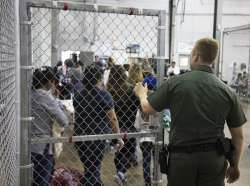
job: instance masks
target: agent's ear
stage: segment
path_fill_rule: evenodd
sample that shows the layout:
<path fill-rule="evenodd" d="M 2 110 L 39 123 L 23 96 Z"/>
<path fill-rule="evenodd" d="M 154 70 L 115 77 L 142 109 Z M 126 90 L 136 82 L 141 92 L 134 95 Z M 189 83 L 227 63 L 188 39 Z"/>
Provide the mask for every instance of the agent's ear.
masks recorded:
<path fill-rule="evenodd" d="M 194 54 L 193 56 L 193 60 L 196 64 L 199 60 L 200 56 L 196 54 Z"/>

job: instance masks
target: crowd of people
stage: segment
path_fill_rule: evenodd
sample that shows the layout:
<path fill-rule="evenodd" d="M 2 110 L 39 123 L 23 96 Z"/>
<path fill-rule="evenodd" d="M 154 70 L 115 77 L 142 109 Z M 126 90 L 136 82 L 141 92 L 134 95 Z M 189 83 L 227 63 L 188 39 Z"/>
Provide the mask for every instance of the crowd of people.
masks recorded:
<path fill-rule="evenodd" d="M 150 65 L 133 64 L 117 65 L 113 57 L 108 57 L 107 66 L 104 70 L 96 63 L 84 68 L 82 61 L 74 61 L 68 58 L 63 64 L 60 60 L 55 67 L 44 66 L 35 70 L 33 74 L 32 99 L 32 114 L 34 118 L 31 131 L 32 137 L 51 137 L 54 119 L 61 126 L 63 135 L 93 135 L 115 133 L 132 133 L 140 130 L 145 131 L 149 131 L 158 127 L 157 117 L 143 114 L 140 109 L 140 102 L 134 92 L 134 88 L 139 81 L 148 86 L 149 90 L 154 91 L 158 82 L 153 69 Z M 104 156 L 106 141 L 100 140 L 94 141 L 76 142 L 74 146 L 84 166 L 84 176 L 81 181 L 82 185 L 103 185 L 101 178 L 101 164 Z M 114 180 L 121 185 L 127 182 L 127 170 L 132 166 L 138 165 L 136 152 L 137 142 L 136 138 L 112 140 L 110 145 L 114 146 L 117 150 L 115 154 L 114 162 L 116 169 Z M 51 144 L 43 145 L 32 145 L 32 161 L 34 164 L 33 185 L 49 185 L 54 166 L 53 149 Z M 145 184 L 147 186 L 151 186 L 151 173 L 150 169 L 154 138 L 144 138 L 139 141 L 143 157 L 143 165 Z M 71 123 L 67 117 L 67 109 L 61 104 L 60 99 L 65 100 L 69 99 L 73 100 L 74 112 L 74 123 Z M 135 126 L 139 116 L 140 126 Z M 72 125 L 74 126 L 72 131 Z"/>
<path fill-rule="evenodd" d="M 211 185 L 223 185 L 226 168 L 225 163 L 225 157 L 213 152 L 220 151 L 216 140 L 224 140 L 224 125 L 226 120 L 233 138 L 232 142 L 236 146 L 235 165 L 238 165 L 242 147 L 242 125 L 247 121 L 236 96 L 227 86 L 214 76 L 211 66 L 216 58 L 218 50 L 218 43 L 212 39 L 205 38 L 198 41 L 193 49 L 191 65 L 192 71 L 186 74 L 177 67 L 174 61 L 166 72 L 170 79 L 157 88 L 157 79 L 153 67 L 147 62 L 143 64 L 117 65 L 114 58 L 109 57 L 106 68 L 102 68 L 96 63 L 83 68 L 82 62 L 69 59 L 64 62 L 65 68 L 60 61 L 55 68 L 44 67 L 34 70 L 32 92 L 32 113 L 33 119 L 31 129 L 31 137 L 51 137 L 53 123 L 55 119 L 61 127 L 63 135 L 94 135 L 116 133 L 131 133 L 139 131 L 147 131 L 160 128 L 157 111 L 165 113 L 164 122 L 170 125 L 170 142 L 169 149 L 170 155 L 168 171 L 168 177 L 169 185 L 185 185 L 185 180 L 177 179 L 176 175 L 180 175 L 190 181 L 186 185 L 194 185 L 200 181 L 211 179 Z M 105 152 L 106 141 L 102 140 L 76 142 L 74 146 L 84 167 L 84 175 L 80 181 L 81 185 L 88 186 L 104 186 L 101 177 L 101 167 Z M 111 144 L 116 149 L 114 160 L 116 171 L 114 179 L 120 186 L 127 182 L 127 172 L 130 167 L 137 164 L 137 138 L 124 138 L 112 140 Z M 54 166 L 53 149 L 51 144 L 33 144 L 31 148 L 31 159 L 34 165 L 33 184 L 41 186 L 49 185 Z M 143 165 L 143 173 L 145 186 L 151 186 L 151 172 L 150 168 L 155 140 L 153 137 L 141 138 L 139 142 L 142 153 Z M 56 99 L 72 99 L 75 115 L 72 132 L 70 126 L 70 122 L 66 115 L 66 108 Z M 239 167 L 230 167 L 227 180 L 232 183 L 238 179 Z M 189 163 L 193 161 L 197 161 L 197 157 L 205 160 L 209 159 L 209 164 L 200 163 L 195 165 Z M 246 74 L 238 76 L 237 84 L 241 86 L 241 81 L 247 81 Z M 187 150 L 198 153 L 196 157 L 191 154 L 186 154 Z M 196 170 L 205 172 L 201 177 L 197 176 Z M 139 126 L 135 125 L 139 117 Z M 217 175 L 218 179 L 212 180 Z M 239 140 L 238 144 L 233 140 Z M 209 166 L 208 170 L 203 168 Z M 180 156 L 176 155 L 181 152 Z"/>

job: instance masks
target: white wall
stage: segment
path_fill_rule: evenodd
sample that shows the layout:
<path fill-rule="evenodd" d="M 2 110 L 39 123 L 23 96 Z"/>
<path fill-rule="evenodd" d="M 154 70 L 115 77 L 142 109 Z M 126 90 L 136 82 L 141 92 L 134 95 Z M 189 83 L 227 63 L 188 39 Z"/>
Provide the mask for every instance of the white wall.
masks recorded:
<path fill-rule="evenodd" d="M 168 0 L 97 0 L 97 4 L 107 5 L 111 6 L 130 7 L 136 8 L 153 9 L 167 9 L 168 7 Z"/>
<path fill-rule="evenodd" d="M 178 55 L 183 54 L 190 53 L 194 43 L 196 40 L 202 37 L 212 37 L 213 27 L 213 16 L 214 6 L 212 0 L 187 0 L 185 15 L 183 24 L 181 22 L 182 4 L 180 3 L 178 8 L 178 12 L 176 28 L 176 53 L 175 58 L 178 63 Z M 221 28 L 238 26 L 248 24 L 250 23 L 250 1 L 246 0 L 224 0 L 223 8 L 223 12 L 222 23 Z M 231 49 L 228 47 L 224 55 L 228 62 L 240 56 L 238 61 L 244 61 L 246 58 L 246 54 L 241 55 L 241 53 L 246 50 L 235 49 Z M 225 61 L 223 71 L 225 73 L 223 76 L 226 80 L 230 79 L 228 74 L 229 64 Z M 244 35 L 238 34 L 237 39 L 239 41 L 246 41 L 246 36 Z M 234 38 L 231 42 L 229 39 L 225 45 L 233 46 Z M 240 58 L 242 56 L 244 60 Z M 234 56 L 234 58 L 231 57 Z"/>
<path fill-rule="evenodd" d="M 179 3 L 177 20 L 176 25 L 176 59 L 178 63 L 178 53 L 189 53 L 195 41 L 202 37 L 212 36 L 213 21 L 214 1 L 212 0 L 186 0 L 186 5 L 184 21 L 182 24 L 181 22 L 182 4 L 185 0 L 180 0 Z M 99 41 L 95 42 L 102 51 L 105 50 L 108 56 L 112 52 L 110 48 L 113 47 L 120 48 L 118 40 L 123 40 L 122 36 L 127 38 L 125 39 L 130 42 L 141 42 L 142 45 L 146 45 L 139 39 L 133 38 L 131 32 L 135 31 L 138 20 L 132 18 L 127 26 L 117 30 L 120 21 L 112 23 L 108 29 L 105 30 L 99 23 L 97 31 L 98 29 L 99 35 L 109 35 L 108 38 L 102 37 L 104 38 L 99 37 Z M 230 27 L 242 25 L 250 23 L 250 0 L 224 0 L 223 11 L 222 27 Z M 169 1 L 167 0 L 97 0 L 97 4 L 113 6 L 158 9 L 163 9 L 167 10 Z M 85 40 L 82 34 L 80 34 L 83 30 L 74 29 L 69 32 L 75 32 L 76 36 L 74 38 L 70 37 L 66 33 L 61 41 L 61 45 L 65 42 L 73 48 L 85 50 L 89 48 L 87 44 L 83 42 Z M 85 34 L 91 39 L 93 29 L 90 23 L 94 20 L 91 18 L 87 18 L 87 24 L 80 25 L 80 28 L 84 29 Z M 68 16 L 72 18 L 72 28 L 80 24 L 78 16 Z M 42 42 L 48 33 L 41 33 L 39 36 Z M 45 49 L 47 44 L 51 44 L 49 40 L 44 40 L 46 41 L 41 48 Z M 43 60 L 50 60 L 50 54 L 43 56 Z M 145 43 L 155 43 L 156 41 L 150 41 L 150 39 Z M 60 46 L 64 51 L 65 46 Z M 109 18 L 107 22 L 112 22 Z M 121 51 L 118 55 L 123 55 Z M 129 40 L 128 35 L 132 36 Z M 46 29 L 50 28 L 49 24 Z M 244 40 L 244 36 L 243 38 L 238 40 Z M 106 43 L 103 45 L 104 39 Z M 103 20 L 99 20 L 100 23 Z M 66 29 L 70 31 L 70 28 Z M 82 38 L 79 40 L 76 38 Z M 152 49 L 152 46 L 148 47 Z M 241 54 L 235 54 L 236 56 Z M 147 27 L 145 23 L 145 28 Z"/>
<path fill-rule="evenodd" d="M 126 51 L 126 46 L 133 44 L 139 44 L 141 48 L 141 55 L 151 57 L 152 55 L 157 53 L 157 33 L 158 17 L 146 16 L 138 16 L 121 14 L 95 13 L 75 11 L 60 11 L 59 16 L 59 22 L 58 33 L 56 34 L 58 42 L 58 50 L 60 54 L 63 51 L 93 51 L 96 55 L 103 56 L 109 56 L 111 55 L 115 57 L 118 63 L 122 64 L 127 62 L 126 60 L 128 57 Z M 36 67 L 44 65 L 56 64 L 56 62 L 51 62 L 51 10 L 32 8 L 32 20 L 33 24 L 32 28 L 33 50 L 33 62 Z M 94 32 L 96 31 L 96 36 L 94 40 Z M 96 25 L 96 30 L 94 28 Z"/>

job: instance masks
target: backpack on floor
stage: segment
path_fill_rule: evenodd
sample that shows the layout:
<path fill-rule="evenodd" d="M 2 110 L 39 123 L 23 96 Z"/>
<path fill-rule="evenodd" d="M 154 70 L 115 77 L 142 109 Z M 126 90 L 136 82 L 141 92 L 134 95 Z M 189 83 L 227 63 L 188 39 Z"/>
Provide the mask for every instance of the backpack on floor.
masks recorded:
<path fill-rule="evenodd" d="M 62 167 L 55 169 L 55 170 L 53 174 L 52 179 L 50 186 L 81 186 L 80 180 L 83 176 L 83 173 L 82 173 L 78 170 L 73 169 L 69 168 Z"/>

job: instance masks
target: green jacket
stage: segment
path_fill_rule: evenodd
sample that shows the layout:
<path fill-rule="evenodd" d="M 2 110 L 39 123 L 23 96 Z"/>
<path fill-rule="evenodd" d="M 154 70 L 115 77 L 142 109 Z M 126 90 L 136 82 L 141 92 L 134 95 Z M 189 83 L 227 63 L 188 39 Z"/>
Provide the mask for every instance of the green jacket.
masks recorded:
<path fill-rule="evenodd" d="M 164 83 L 153 93 L 148 98 L 149 104 L 157 111 L 159 112 L 166 108 L 169 108 L 171 112 L 171 124 L 169 140 L 172 145 L 187 145 L 207 143 L 216 141 L 219 136 L 224 136 L 224 127 L 226 122 L 229 128 L 239 127 L 246 122 L 246 118 L 237 97 L 230 88 L 214 75 L 212 69 L 207 66 L 199 66 L 198 68 L 190 72 L 170 79 Z"/>

